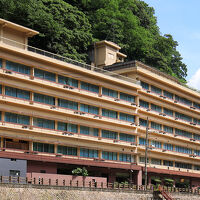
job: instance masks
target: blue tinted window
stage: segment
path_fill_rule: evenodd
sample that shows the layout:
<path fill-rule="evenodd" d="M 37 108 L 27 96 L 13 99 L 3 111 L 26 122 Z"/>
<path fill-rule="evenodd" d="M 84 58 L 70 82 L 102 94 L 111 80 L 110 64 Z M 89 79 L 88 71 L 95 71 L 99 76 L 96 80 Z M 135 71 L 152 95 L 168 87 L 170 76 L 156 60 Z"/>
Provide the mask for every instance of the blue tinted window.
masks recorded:
<path fill-rule="evenodd" d="M 34 126 L 38 127 L 51 129 L 55 129 L 55 121 L 51 120 L 44 119 L 40 118 L 34 118 L 33 123 Z"/>
<path fill-rule="evenodd" d="M 78 132 L 78 126 L 74 124 L 68 123 L 58 122 L 58 130 L 66 131 L 76 133 Z"/>
<path fill-rule="evenodd" d="M 36 93 L 34 93 L 34 101 L 42 103 L 51 105 L 55 105 L 55 98 L 50 96 L 45 95 Z"/>
<path fill-rule="evenodd" d="M 39 78 L 44 79 L 55 82 L 56 81 L 56 77 L 55 74 L 47 71 L 45 71 L 35 68 L 34 71 L 34 76 Z"/>
<path fill-rule="evenodd" d="M 29 75 L 30 73 L 30 67 L 17 63 L 12 62 L 10 61 L 6 61 L 6 69 L 10 70 L 24 74 L 25 74 Z"/>
<path fill-rule="evenodd" d="M 5 115 L 5 121 L 8 122 L 20 124 L 29 125 L 30 123 L 30 118 L 29 116 L 21 115 L 13 113 L 10 113 L 6 112 Z"/>
<path fill-rule="evenodd" d="M 78 110 L 78 103 L 76 102 L 66 100 L 62 99 L 58 99 L 58 106 L 71 109 L 76 110 Z"/>
<path fill-rule="evenodd" d="M 99 93 L 99 86 L 84 82 L 81 82 L 81 89 L 87 90 L 92 92 Z"/>
<path fill-rule="evenodd" d="M 59 74 L 58 79 L 58 83 L 60 83 L 66 85 L 72 86 L 78 88 L 78 80 L 76 80 L 72 78 L 61 76 Z"/>
<path fill-rule="evenodd" d="M 29 100 L 30 100 L 30 92 L 28 91 L 23 90 L 19 89 L 6 86 L 5 89 L 5 95 L 15 97 L 24 99 Z"/>

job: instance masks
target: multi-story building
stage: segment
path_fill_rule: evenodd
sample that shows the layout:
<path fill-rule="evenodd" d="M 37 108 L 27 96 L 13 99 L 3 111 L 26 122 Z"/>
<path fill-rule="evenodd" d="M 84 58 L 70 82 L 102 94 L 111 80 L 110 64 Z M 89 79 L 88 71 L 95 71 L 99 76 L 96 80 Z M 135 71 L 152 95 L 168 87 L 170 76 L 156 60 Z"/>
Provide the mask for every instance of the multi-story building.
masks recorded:
<path fill-rule="evenodd" d="M 161 178 L 170 177 L 179 182 L 189 182 L 193 186 L 198 186 L 200 182 L 200 99 L 199 93 L 181 85 L 178 80 L 158 70 L 136 61 L 132 62 L 122 62 L 126 55 L 119 52 L 120 47 L 112 42 L 102 41 L 95 44 L 93 53 L 94 57 L 92 65 L 88 65 L 35 48 L 28 45 L 28 37 L 35 36 L 37 32 L 10 22 L 0 19 L 0 107 L 1 114 L 0 129 L 1 144 L 0 159 L 0 175 L 21 175 L 25 176 L 26 172 L 35 172 L 53 174 L 71 174 L 71 171 L 77 167 L 86 167 L 91 176 L 107 177 L 109 182 L 129 180 L 140 186 L 144 177 L 144 163 L 146 136 L 147 118 L 149 122 L 148 136 L 149 140 L 148 161 L 148 183 L 156 177 Z"/>

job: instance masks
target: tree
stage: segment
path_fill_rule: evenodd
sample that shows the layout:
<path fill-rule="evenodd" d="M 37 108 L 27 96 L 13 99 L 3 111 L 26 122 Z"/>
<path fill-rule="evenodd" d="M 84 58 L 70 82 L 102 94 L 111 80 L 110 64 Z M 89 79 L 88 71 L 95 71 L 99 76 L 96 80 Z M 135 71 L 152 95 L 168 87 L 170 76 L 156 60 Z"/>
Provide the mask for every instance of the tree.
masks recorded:
<path fill-rule="evenodd" d="M 139 0 L 52 0 L 4 0 L 0 0 L 0 16 L 3 18 L 39 31 L 40 35 L 30 40 L 30 44 L 42 49 L 78 60 L 87 62 L 88 57 L 87 50 L 93 42 L 101 40 L 109 40 L 114 42 L 122 47 L 122 53 L 127 54 L 127 60 L 138 60 L 169 74 L 179 79 L 184 82 L 187 75 L 187 66 L 182 62 L 182 58 L 180 54 L 177 50 L 178 43 L 174 40 L 172 36 L 168 34 L 162 35 L 159 30 L 153 8 L 143 1 Z"/>
<path fill-rule="evenodd" d="M 74 175 L 87 176 L 88 176 L 88 172 L 86 168 L 84 167 L 82 168 L 77 168 L 73 170 L 72 171 L 73 176 Z"/>
<path fill-rule="evenodd" d="M 143 62 L 149 65 L 157 68 L 185 82 L 185 78 L 187 75 L 187 69 L 186 65 L 182 62 L 182 58 L 176 48 L 179 44 L 175 41 L 174 41 L 172 36 L 168 34 L 163 35 L 159 32 L 159 28 L 157 25 L 157 20 L 154 14 L 154 9 L 148 6 L 144 1 L 136 0 L 99 0 L 97 1 L 93 0 L 87 1 L 87 4 L 84 4 L 83 1 L 73 0 L 75 6 L 79 2 L 83 11 L 87 14 L 89 19 L 92 26 L 92 30 L 93 36 L 96 40 L 109 40 L 119 44 L 122 48 L 123 53 L 127 54 L 127 60 L 138 60 Z"/>
<path fill-rule="evenodd" d="M 13 0 L 0 0 L 0 5 L 4 5 L 3 6 L 0 11 L 0 13 L 3 13 L 3 18 L 7 19 L 14 22 L 31 28 L 40 31 L 40 35 L 35 37 L 30 40 L 30 44 L 36 47 L 78 60 L 86 61 L 87 57 L 87 48 L 92 42 L 91 27 L 86 15 L 75 7 L 67 3 L 62 0 L 28 0 L 30 1 L 20 0 L 17 1 Z M 5 6 L 8 6 L 5 14 L 3 10 Z"/>

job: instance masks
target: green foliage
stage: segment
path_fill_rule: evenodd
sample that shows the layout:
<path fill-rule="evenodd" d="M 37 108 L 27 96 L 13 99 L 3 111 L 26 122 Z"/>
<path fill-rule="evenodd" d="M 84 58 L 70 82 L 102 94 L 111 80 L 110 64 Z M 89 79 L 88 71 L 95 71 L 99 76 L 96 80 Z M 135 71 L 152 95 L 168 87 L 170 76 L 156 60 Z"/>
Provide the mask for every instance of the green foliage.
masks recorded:
<path fill-rule="evenodd" d="M 157 24 L 157 20 L 154 14 L 154 9 L 143 1 L 139 0 L 52 0 L 0 0 L 0 17 L 31 28 L 39 31 L 40 35 L 31 39 L 30 44 L 37 47 L 78 60 L 87 61 L 88 58 L 87 51 L 89 47 L 94 41 L 105 40 L 109 40 L 114 42 L 121 46 L 123 53 L 127 54 L 127 60 L 138 60 L 157 68 L 179 79 L 184 82 L 187 75 L 187 66 L 182 62 L 182 58 L 180 54 L 177 50 L 178 43 L 174 40 L 172 36 L 168 34 L 162 35 L 159 31 Z"/>
<path fill-rule="evenodd" d="M 0 0 L 0 16 L 8 20 L 12 21 L 39 31 L 40 35 L 35 37 L 30 40 L 30 44 L 39 48 L 69 57 L 78 60 L 86 61 L 87 57 L 87 48 L 92 42 L 91 26 L 85 14 L 76 8 L 62 0 L 28 0 L 30 1 L 22 0 Z"/>
<path fill-rule="evenodd" d="M 174 180 L 169 178 L 165 178 L 164 180 L 164 184 L 169 187 L 172 187 L 173 186 Z"/>
<path fill-rule="evenodd" d="M 73 170 L 72 171 L 73 176 L 74 175 L 87 176 L 88 176 L 88 172 L 86 168 L 84 167 L 82 168 L 77 168 Z"/>

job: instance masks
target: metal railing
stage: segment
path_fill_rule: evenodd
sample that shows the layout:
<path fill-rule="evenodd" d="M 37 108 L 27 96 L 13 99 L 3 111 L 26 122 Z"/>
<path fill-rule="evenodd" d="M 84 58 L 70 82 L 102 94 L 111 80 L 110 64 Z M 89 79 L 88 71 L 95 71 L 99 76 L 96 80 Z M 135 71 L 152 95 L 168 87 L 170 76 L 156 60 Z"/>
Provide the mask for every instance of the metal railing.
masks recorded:
<path fill-rule="evenodd" d="M 38 54 L 54 59 L 64 62 L 72 64 L 83 68 L 88 70 L 93 71 L 115 78 L 125 81 L 140 85 L 140 83 L 134 79 L 129 78 L 110 71 L 105 70 L 101 68 L 96 67 L 91 65 L 74 60 L 67 57 L 62 56 L 57 54 L 52 53 L 38 48 L 21 43 L 18 42 L 4 37 L 0 36 L 0 45 L 1 43 L 1 42 L 14 47 L 17 47 L 26 51 L 30 51 L 34 53 Z"/>
<path fill-rule="evenodd" d="M 108 183 L 97 181 L 98 182 L 90 181 L 85 181 L 69 180 L 62 178 L 42 178 L 36 177 L 30 178 L 26 177 L 8 176 L 0 176 L 0 185 L 3 184 L 29 185 L 42 186 L 49 186 L 75 188 L 88 188 L 95 189 L 116 190 L 121 190 L 121 191 L 125 190 L 134 191 L 143 191 L 150 192 L 157 191 L 155 186 L 151 185 L 149 185 L 145 188 L 144 184 L 139 186 L 132 183 L 118 183 L 116 182 L 112 183 Z M 163 186 L 163 191 L 171 193 L 178 193 L 189 194 L 200 195 L 200 189 L 183 188 L 169 187 Z"/>

